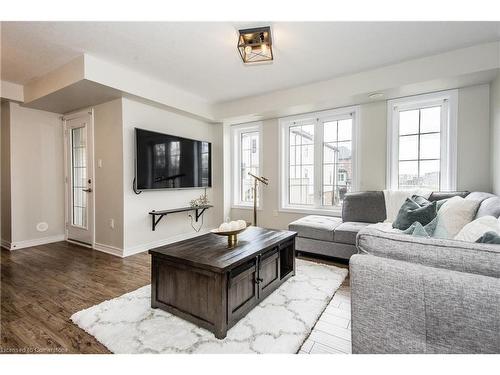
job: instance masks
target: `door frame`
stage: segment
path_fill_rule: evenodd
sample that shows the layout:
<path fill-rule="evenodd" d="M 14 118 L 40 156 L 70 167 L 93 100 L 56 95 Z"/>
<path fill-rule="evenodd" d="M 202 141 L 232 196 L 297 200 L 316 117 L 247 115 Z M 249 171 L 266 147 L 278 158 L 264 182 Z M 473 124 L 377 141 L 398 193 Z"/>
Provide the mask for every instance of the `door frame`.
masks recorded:
<path fill-rule="evenodd" d="M 64 171 L 65 201 L 64 205 L 65 209 L 65 227 L 64 232 L 66 241 L 86 247 L 94 248 L 95 244 L 95 166 L 95 162 L 94 158 L 95 154 L 94 141 L 94 108 L 89 108 L 87 109 L 67 114 L 62 116 L 64 145 Z M 90 228 L 91 232 L 91 242 L 88 247 L 85 244 L 68 239 L 69 223 L 69 204 L 68 185 L 70 176 L 68 159 L 69 155 L 68 144 L 68 140 L 69 134 L 67 126 L 67 121 L 75 119 L 86 115 L 90 115 L 89 130 L 90 135 L 89 139 L 91 143 L 92 154 L 92 167 L 88 176 L 92 181 L 92 185 L 93 193 L 90 198 L 93 206 L 92 215 L 92 223 Z"/>

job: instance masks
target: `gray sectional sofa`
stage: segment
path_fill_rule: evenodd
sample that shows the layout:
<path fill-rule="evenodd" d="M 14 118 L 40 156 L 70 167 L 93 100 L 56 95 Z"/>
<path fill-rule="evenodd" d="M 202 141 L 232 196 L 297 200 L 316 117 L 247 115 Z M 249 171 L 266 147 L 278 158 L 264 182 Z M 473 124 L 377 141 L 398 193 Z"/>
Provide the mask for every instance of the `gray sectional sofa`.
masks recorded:
<path fill-rule="evenodd" d="M 380 191 L 366 191 L 346 194 L 342 209 L 342 217 L 335 217 L 315 215 L 310 215 L 293 222 L 289 224 L 289 230 L 297 232 L 296 243 L 296 251 L 344 259 L 348 260 L 352 255 L 357 253 L 356 244 L 356 238 L 359 231 L 370 224 L 382 222 L 387 218 L 386 211 L 384 193 Z M 468 192 L 433 192 L 430 196 L 429 200 L 433 201 L 447 198 L 457 195 L 464 197 L 468 195 Z"/>
<path fill-rule="evenodd" d="M 383 192 L 367 192 L 347 195 L 341 219 L 330 218 L 318 225 L 317 219 L 305 218 L 290 225 L 299 233 L 296 246 L 300 251 L 346 258 L 355 253 L 350 258 L 352 353 L 500 353 L 500 245 L 479 244 L 452 240 L 418 237 L 367 227 L 368 223 L 384 220 Z M 490 215 L 498 218 L 500 214 L 500 197 L 488 193 L 476 192 L 457 192 L 453 193 L 433 193 L 429 200 L 437 200 L 456 195 L 481 201 L 476 217 Z M 355 242 L 343 233 L 348 228 L 357 233 Z M 303 225 L 309 221 L 315 222 L 314 229 L 306 229 Z"/>

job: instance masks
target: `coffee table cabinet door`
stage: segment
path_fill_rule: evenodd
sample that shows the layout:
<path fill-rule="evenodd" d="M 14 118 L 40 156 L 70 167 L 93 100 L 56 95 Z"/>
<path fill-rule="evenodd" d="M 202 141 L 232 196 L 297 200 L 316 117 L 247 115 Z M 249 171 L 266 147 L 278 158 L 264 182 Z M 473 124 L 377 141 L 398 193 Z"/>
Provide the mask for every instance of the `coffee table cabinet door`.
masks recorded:
<path fill-rule="evenodd" d="M 257 304 L 258 295 L 257 276 L 257 259 L 254 259 L 231 271 L 229 277 L 228 300 L 228 323 L 231 325 L 240 319 L 245 315 Z"/>
<path fill-rule="evenodd" d="M 280 281 L 280 266 L 279 253 L 278 248 L 276 248 L 264 254 L 260 257 L 258 278 L 259 284 L 259 298 L 263 298 L 267 296 L 270 292 L 274 291 L 276 286 Z"/>

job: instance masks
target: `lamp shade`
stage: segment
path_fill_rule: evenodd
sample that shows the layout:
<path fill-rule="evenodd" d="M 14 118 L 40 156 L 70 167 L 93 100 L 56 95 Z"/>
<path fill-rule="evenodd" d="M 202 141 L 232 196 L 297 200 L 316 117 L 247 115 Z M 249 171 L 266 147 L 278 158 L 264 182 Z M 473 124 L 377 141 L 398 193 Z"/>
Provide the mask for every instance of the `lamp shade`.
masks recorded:
<path fill-rule="evenodd" d="M 268 62 L 273 60 L 271 32 L 270 27 L 258 27 L 260 28 L 255 28 L 239 30 L 238 46 L 238 50 L 244 63 Z"/>

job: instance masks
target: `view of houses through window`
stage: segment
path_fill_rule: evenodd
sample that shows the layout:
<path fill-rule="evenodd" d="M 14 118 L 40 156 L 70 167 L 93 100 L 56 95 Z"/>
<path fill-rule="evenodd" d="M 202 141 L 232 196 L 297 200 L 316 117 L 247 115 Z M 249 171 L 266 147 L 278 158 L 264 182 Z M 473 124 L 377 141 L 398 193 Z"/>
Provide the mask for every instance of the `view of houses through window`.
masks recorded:
<path fill-rule="evenodd" d="M 314 144 L 315 124 L 298 125 L 290 126 L 289 131 L 289 187 L 289 203 L 295 205 L 312 205 L 314 202 Z"/>
<path fill-rule="evenodd" d="M 394 190 L 409 190 L 417 188 L 422 188 L 435 191 L 456 189 L 457 107 L 457 89 L 439 92 L 400 98 L 388 101 L 388 132 L 389 136 L 388 149 L 388 188 Z"/>
<path fill-rule="evenodd" d="M 249 172 L 255 175 L 259 175 L 259 131 L 252 131 L 244 132 L 244 131 L 240 133 L 240 201 L 243 203 L 253 203 L 253 178 L 248 174 Z M 258 191 L 257 193 L 257 204 L 258 202 Z"/>
<path fill-rule="evenodd" d="M 416 187 L 420 187 L 438 191 L 440 187 L 440 150 L 441 106 L 432 107 L 409 110 L 399 112 L 399 168 L 398 179 L 399 189 L 412 189 Z"/>
<path fill-rule="evenodd" d="M 323 187 L 322 204 L 325 206 L 339 206 L 343 200 L 346 193 L 351 190 L 352 184 L 352 119 L 345 119 L 345 120 L 326 122 L 323 125 Z"/>
<path fill-rule="evenodd" d="M 287 133 L 285 140 L 289 143 L 284 145 L 287 151 L 284 163 L 287 169 L 286 184 L 282 187 L 287 190 L 285 195 L 286 199 L 285 206 L 298 208 L 302 206 L 316 208 L 337 208 L 341 206 L 346 193 L 353 189 L 353 164 L 352 160 L 353 144 L 353 113 L 345 111 L 344 113 L 337 111 L 338 115 L 325 114 L 323 118 L 320 113 L 316 119 L 282 121 Z"/>

